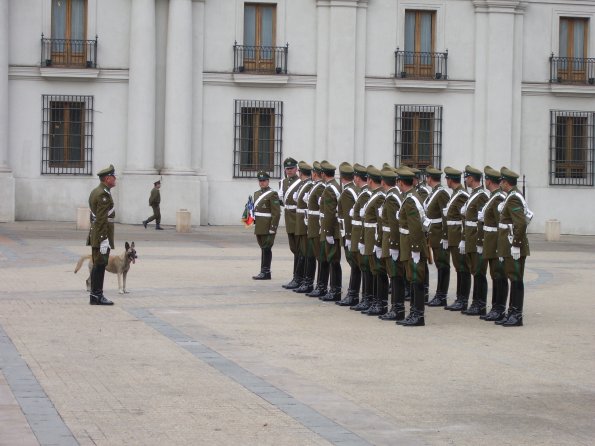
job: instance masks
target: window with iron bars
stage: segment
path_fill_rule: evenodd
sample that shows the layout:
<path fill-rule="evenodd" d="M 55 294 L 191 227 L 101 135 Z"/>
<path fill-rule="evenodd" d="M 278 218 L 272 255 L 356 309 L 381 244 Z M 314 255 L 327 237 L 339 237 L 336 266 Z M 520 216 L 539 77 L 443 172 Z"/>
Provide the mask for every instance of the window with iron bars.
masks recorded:
<path fill-rule="evenodd" d="M 272 178 L 281 178 L 282 135 L 283 115 L 283 105 L 282 101 L 235 100 L 234 123 L 234 178 L 255 178 L 260 170 L 268 172 Z"/>
<path fill-rule="evenodd" d="M 551 110 L 550 115 L 550 185 L 589 186 L 593 186 L 594 182 L 595 122 L 595 112 L 573 111 L 565 111 Z"/>
<path fill-rule="evenodd" d="M 42 145 L 41 174 L 86 175 L 92 175 L 93 133 L 93 96 L 86 96 L 42 95 Z"/>
<path fill-rule="evenodd" d="M 395 165 L 405 165 L 423 170 L 430 165 L 441 168 L 442 128 L 442 106 L 418 105 L 395 105 L 395 133 L 394 137 L 395 151 Z"/>

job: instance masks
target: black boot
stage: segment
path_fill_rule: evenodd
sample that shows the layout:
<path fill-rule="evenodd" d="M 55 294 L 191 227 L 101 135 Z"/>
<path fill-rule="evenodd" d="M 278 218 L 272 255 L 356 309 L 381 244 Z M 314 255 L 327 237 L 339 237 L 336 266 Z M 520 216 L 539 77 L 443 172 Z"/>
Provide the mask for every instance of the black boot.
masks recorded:
<path fill-rule="evenodd" d="M 251 277 L 255 280 L 271 280 L 271 269 L 272 255 L 272 251 L 269 247 L 268 249 L 262 249 L 262 267 L 259 275 Z"/>
<path fill-rule="evenodd" d="M 425 304 L 429 303 L 429 268 L 427 263 L 425 264 L 426 274 L 424 284 L 424 300 Z"/>
<path fill-rule="evenodd" d="M 159 230 L 163 230 L 163 229 L 158 222 L 157 224 L 156 222 L 156 228 L 154 229 Z"/>
<path fill-rule="evenodd" d="M 427 305 L 430 307 L 445 307 L 447 304 L 447 297 L 449 281 L 450 268 L 439 268 L 437 271 L 437 284 L 436 293 L 434 297 Z"/>
<path fill-rule="evenodd" d="M 413 293 L 412 300 L 411 311 L 407 318 L 401 321 L 396 321 L 397 325 L 408 326 L 425 326 L 424 311 L 425 307 L 424 288 L 424 283 L 412 283 L 412 289 Z"/>
<path fill-rule="evenodd" d="M 282 285 L 283 288 L 288 289 L 294 289 L 299 288 L 302 280 L 303 271 L 304 265 L 304 257 L 296 253 L 294 255 L 294 259 L 293 278 L 289 283 Z"/>
<path fill-rule="evenodd" d="M 92 291 L 90 297 L 90 305 L 113 305 L 113 302 L 105 297 L 103 294 L 103 287 L 104 277 L 106 265 L 94 265 L 92 272 Z"/>
<path fill-rule="evenodd" d="M 319 274 L 317 283 L 316 288 L 312 292 L 307 294 L 307 296 L 312 297 L 317 297 L 319 298 L 327 294 L 327 288 L 330 270 L 329 269 L 330 265 L 329 262 L 319 262 Z"/>
<path fill-rule="evenodd" d="M 373 276 L 370 271 L 362 271 L 362 296 L 360 302 L 356 305 L 349 308 L 356 311 L 364 311 L 368 309 L 372 305 L 373 293 L 373 284 L 372 286 Z"/>
<path fill-rule="evenodd" d="M 459 311 L 462 309 L 462 305 L 460 301 L 461 299 L 462 277 L 462 273 L 458 272 L 457 273 L 457 281 L 456 298 L 453 304 L 445 306 L 444 309 L 450 311 Z"/>
<path fill-rule="evenodd" d="M 467 309 L 469 296 L 471 289 L 471 274 L 468 272 L 463 272 L 457 274 L 459 278 L 460 286 L 460 294 L 458 294 L 457 300 L 453 304 L 448 306 L 444 308 L 451 311 L 463 311 Z"/>
<path fill-rule="evenodd" d="M 368 290 L 368 301 L 371 305 L 367 308 L 361 310 L 361 313 L 366 314 L 373 307 L 376 302 L 377 296 L 377 282 L 376 277 L 372 272 L 368 272 L 369 276 L 368 281 L 369 281 Z"/>
<path fill-rule="evenodd" d="M 377 285 L 374 305 L 368 310 L 367 314 L 370 316 L 380 316 L 386 314 L 386 302 L 388 298 L 388 275 L 380 273 L 376 275 L 376 281 Z"/>
<path fill-rule="evenodd" d="M 473 280 L 473 297 L 472 302 L 469 308 L 465 311 L 463 311 L 464 314 L 472 316 L 485 316 L 486 312 L 487 288 L 487 279 L 485 275 L 481 274 L 475 274 Z"/>
<path fill-rule="evenodd" d="M 493 281 L 493 289 L 495 296 L 492 297 L 493 303 L 491 311 L 485 316 L 485 321 L 500 321 L 506 317 L 506 304 L 508 296 L 508 280 L 505 278 L 499 278 L 494 280 Z"/>
<path fill-rule="evenodd" d="M 411 282 L 410 282 L 405 278 L 403 278 L 405 285 L 404 289 L 405 291 L 405 301 L 410 301 L 412 295 Z"/>
<path fill-rule="evenodd" d="M 507 318 L 505 322 L 500 325 L 504 326 L 504 327 L 521 326 L 523 325 L 523 317 L 522 313 L 524 300 L 524 283 L 521 281 L 511 281 L 511 290 L 514 291 L 511 295 L 511 304 L 509 307 L 509 312 Z"/>
<path fill-rule="evenodd" d="M 294 292 L 301 293 L 310 293 L 313 289 L 314 278 L 316 270 L 316 261 L 314 257 L 304 257 L 304 270 L 303 279 L 299 287 L 293 290 Z"/>
<path fill-rule="evenodd" d="M 330 285 L 329 292 L 324 296 L 322 298 L 323 301 L 333 301 L 338 303 L 341 299 L 342 268 L 340 262 L 334 262 L 330 264 Z"/>
<path fill-rule="evenodd" d="M 361 277 L 361 273 L 360 268 L 356 265 L 351 267 L 351 272 L 350 276 L 349 287 L 346 296 L 336 304 L 340 306 L 351 306 L 357 303 L 359 299 L 359 292 Z"/>

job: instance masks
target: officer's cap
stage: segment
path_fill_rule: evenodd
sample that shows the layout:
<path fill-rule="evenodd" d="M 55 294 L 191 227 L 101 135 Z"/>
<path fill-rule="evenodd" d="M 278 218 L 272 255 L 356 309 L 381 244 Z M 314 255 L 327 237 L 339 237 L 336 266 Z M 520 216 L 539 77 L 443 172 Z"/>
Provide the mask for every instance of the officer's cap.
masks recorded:
<path fill-rule="evenodd" d="M 350 175 L 354 173 L 354 169 L 352 165 L 350 163 L 346 162 L 342 162 L 339 166 L 339 170 L 340 174 L 345 174 Z"/>
<path fill-rule="evenodd" d="M 335 170 L 336 170 L 336 166 L 325 160 L 326 161 L 321 162 L 321 167 L 322 171 L 326 174 L 334 174 Z"/>
<path fill-rule="evenodd" d="M 444 168 L 444 172 L 446 177 L 447 178 L 459 181 L 460 183 L 460 177 L 461 179 L 462 172 L 456 169 L 449 166 L 448 166 Z"/>
<path fill-rule="evenodd" d="M 428 165 L 425 170 L 427 175 L 434 177 L 439 177 L 442 175 L 443 171 L 431 165 Z"/>
<path fill-rule="evenodd" d="M 390 165 L 385 165 L 381 171 L 382 179 L 394 179 L 398 176 L 394 170 Z"/>
<path fill-rule="evenodd" d="M 318 173 L 320 173 L 322 172 L 321 163 L 317 161 L 314 161 L 312 167 L 313 165 L 313 170 Z"/>
<path fill-rule="evenodd" d="M 364 166 L 358 163 L 355 163 L 353 166 L 354 170 L 354 174 L 364 179 L 368 178 L 367 177 L 367 168 Z"/>
<path fill-rule="evenodd" d="M 389 169 L 393 167 L 388 163 L 384 162 L 382 166 L 381 171 L 388 168 Z"/>
<path fill-rule="evenodd" d="M 304 161 L 300 161 L 298 164 L 299 171 L 307 175 L 310 175 L 312 170 L 312 166 L 308 164 L 308 163 Z"/>
<path fill-rule="evenodd" d="M 101 178 L 101 177 L 110 176 L 115 176 L 115 170 L 114 166 L 110 164 L 110 166 L 105 168 L 101 170 L 97 173 L 97 176 Z"/>
<path fill-rule="evenodd" d="M 499 182 L 501 178 L 501 175 L 499 171 L 494 169 L 490 166 L 485 166 L 484 171 L 484 172 L 486 179 L 489 179 L 496 182 Z"/>
<path fill-rule="evenodd" d="M 502 167 L 500 171 L 501 176 L 503 180 L 515 180 L 519 178 L 519 174 L 511 170 L 506 167 Z"/>
<path fill-rule="evenodd" d="M 409 168 L 415 175 L 415 177 L 419 178 L 421 174 L 422 171 L 419 169 L 415 167 L 411 167 Z"/>
<path fill-rule="evenodd" d="M 156 185 L 160 185 L 162 183 L 160 182 L 162 181 L 158 180 L 154 182 L 155 187 Z"/>
<path fill-rule="evenodd" d="M 400 166 L 397 170 L 397 179 L 413 179 L 416 175 L 414 171 L 410 168 L 406 166 Z"/>
<path fill-rule="evenodd" d="M 466 165 L 465 169 L 464 174 L 465 177 L 472 176 L 476 178 L 476 179 L 480 179 L 482 176 L 482 171 L 478 169 L 469 165 Z"/>
<path fill-rule="evenodd" d="M 382 175 L 379 169 L 372 165 L 367 166 L 367 176 L 375 182 L 378 183 L 381 181 Z"/>
<path fill-rule="evenodd" d="M 284 169 L 285 168 L 293 168 L 297 167 L 298 163 L 298 161 L 291 157 L 287 157 L 283 162 Z"/>
<path fill-rule="evenodd" d="M 264 171 L 259 171 L 257 175 L 257 177 L 259 181 L 265 180 L 269 180 L 270 178 L 270 176 L 268 172 Z"/>

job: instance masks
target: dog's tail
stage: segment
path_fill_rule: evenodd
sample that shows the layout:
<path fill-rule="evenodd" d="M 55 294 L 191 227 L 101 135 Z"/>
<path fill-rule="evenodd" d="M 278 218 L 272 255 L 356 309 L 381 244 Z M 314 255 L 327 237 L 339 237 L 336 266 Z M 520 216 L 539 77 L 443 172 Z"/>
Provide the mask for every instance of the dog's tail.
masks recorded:
<path fill-rule="evenodd" d="M 80 258 L 75 268 L 74 273 L 77 273 L 78 271 L 81 267 L 85 260 L 89 260 L 91 259 L 91 255 L 87 255 L 89 256 L 84 256 Z"/>

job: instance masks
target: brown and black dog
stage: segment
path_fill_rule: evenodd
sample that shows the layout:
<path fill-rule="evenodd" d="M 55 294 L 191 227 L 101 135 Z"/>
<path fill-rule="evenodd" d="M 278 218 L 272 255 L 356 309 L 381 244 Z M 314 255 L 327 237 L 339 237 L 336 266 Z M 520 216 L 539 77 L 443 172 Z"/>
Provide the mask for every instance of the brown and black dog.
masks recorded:
<path fill-rule="evenodd" d="M 118 280 L 119 294 L 129 293 L 126 289 L 126 279 L 131 263 L 134 264 L 136 259 L 138 258 L 134 242 L 129 243 L 125 241 L 125 251 L 120 255 L 110 255 L 106 269 L 109 272 L 117 274 Z M 89 260 L 88 265 L 90 273 L 93 266 L 91 255 L 80 257 L 73 273 L 77 273 L 85 261 Z M 90 275 L 86 280 L 87 291 L 91 290 Z"/>

